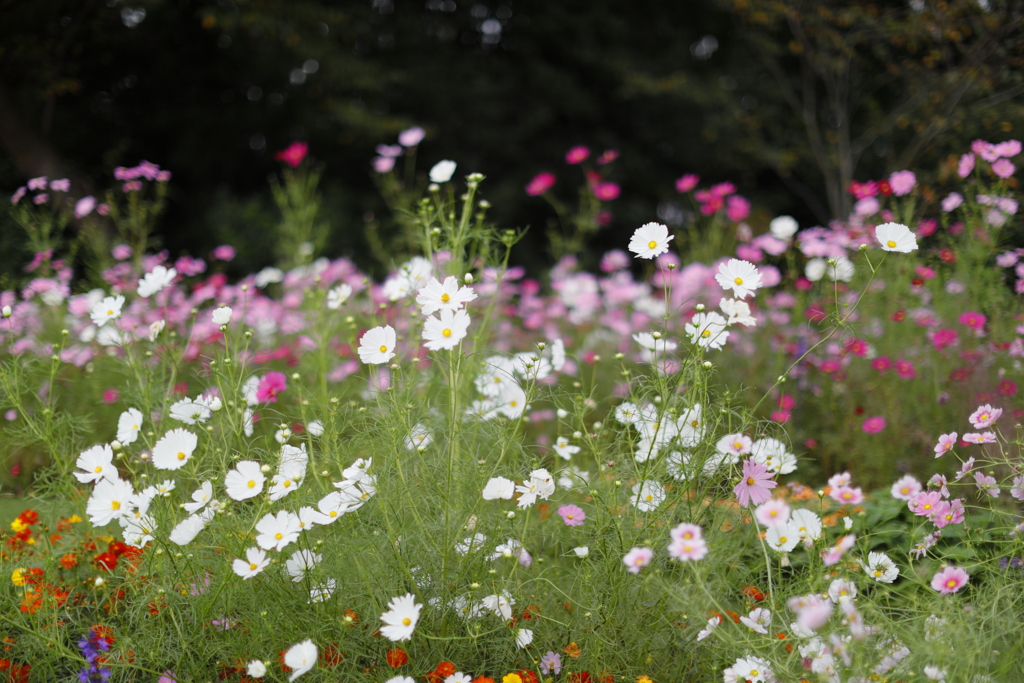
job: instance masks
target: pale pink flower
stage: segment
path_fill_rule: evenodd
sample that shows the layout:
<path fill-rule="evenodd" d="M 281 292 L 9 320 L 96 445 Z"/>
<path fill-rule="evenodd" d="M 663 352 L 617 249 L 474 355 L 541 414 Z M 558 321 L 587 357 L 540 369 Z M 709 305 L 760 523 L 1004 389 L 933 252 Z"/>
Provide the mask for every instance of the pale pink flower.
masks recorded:
<path fill-rule="evenodd" d="M 861 488 L 857 487 L 841 486 L 831 490 L 829 495 L 832 499 L 842 504 L 851 504 L 855 505 L 861 503 L 864 498 Z"/>
<path fill-rule="evenodd" d="M 995 408 L 988 403 L 979 407 L 969 418 L 970 423 L 977 429 L 984 429 L 989 427 L 995 423 L 1004 411 L 1000 408 Z"/>
<path fill-rule="evenodd" d="M 977 444 L 996 443 L 996 435 L 992 432 L 988 431 L 981 433 L 967 433 L 963 435 L 963 440 L 968 443 Z"/>
<path fill-rule="evenodd" d="M 935 590 L 944 595 L 955 593 L 968 583 L 970 576 L 964 569 L 956 567 L 945 567 L 935 574 L 931 582 L 931 587 Z"/>
<path fill-rule="evenodd" d="M 895 172 L 891 175 L 889 181 L 894 196 L 904 196 L 910 193 L 916 184 L 916 177 L 913 171 L 906 170 Z"/>
<path fill-rule="evenodd" d="M 687 523 L 682 523 L 670 530 L 670 536 L 674 542 L 680 542 L 694 540 L 703 540 L 702 531 L 699 525 Z"/>
<path fill-rule="evenodd" d="M 1017 500 L 1024 502 L 1024 476 L 1016 476 L 1013 480 L 1013 485 L 1010 491 L 1010 496 Z"/>
<path fill-rule="evenodd" d="M 848 550 L 853 547 L 856 537 L 854 534 L 847 534 L 840 538 L 836 544 L 822 553 L 823 564 L 826 566 L 832 566 L 839 562 L 839 561 Z"/>
<path fill-rule="evenodd" d="M 896 499 L 908 502 L 922 490 L 921 484 L 917 479 L 910 475 L 906 475 L 894 483 L 890 490 L 891 495 Z"/>
<path fill-rule="evenodd" d="M 953 449 L 956 445 L 958 436 L 958 432 L 951 432 L 951 433 L 940 435 L 937 445 L 933 448 L 936 458 L 940 457 L 947 452 Z"/>
<path fill-rule="evenodd" d="M 941 500 L 941 494 L 936 491 L 932 492 L 922 492 L 918 494 L 909 502 L 908 507 L 915 515 L 928 517 Z"/>
<path fill-rule="evenodd" d="M 701 538 L 697 538 L 691 540 L 674 542 L 668 546 L 668 554 L 672 557 L 681 561 L 699 560 L 706 556 L 708 551 L 706 542 Z"/>
<path fill-rule="evenodd" d="M 975 472 L 974 476 L 978 490 L 988 494 L 989 496 L 998 497 L 999 493 L 999 487 L 995 485 L 996 481 L 994 477 L 986 475 L 981 472 Z"/>
<path fill-rule="evenodd" d="M 770 489 L 775 488 L 777 484 L 771 477 L 770 471 L 763 465 L 746 459 L 743 463 L 742 478 L 733 490 L 740 505 L 746 507 L 752 503 L 756 505 L 767 501 L 771 497 Z"/>
<path fill-rule="evenodd" d="M 652 549 L 644 547 L 634 547 L 624 556 L 623 561 L 630 573 L 638 574 L 642 568 L 648 566 L 653 558 L 654 553 Z"/>
<path fill-rule="evenodd" d="M 789 520 L 791 511 L 789 506 L 786 502 L 779 499 L 771 499 L 755 508 L 754 515 L 758 522 L 767 527 L 775 526 L 785 524 Z"/>
<path fill-rule="evenodd" d="M 1000 159 L 992 163 L 992 170 L 995 175 L 1002 179 L 1010 178 L 1015 173 L 1015 165 L 1007 159 Z"/>
<path fill-rule="evenodd" d="M 960 157 L 958 165 L 958 175 L 962 178 L 966 178 L 972 171 L 975 165 L 975 158 L 973 153 L 967 153 Z"/>

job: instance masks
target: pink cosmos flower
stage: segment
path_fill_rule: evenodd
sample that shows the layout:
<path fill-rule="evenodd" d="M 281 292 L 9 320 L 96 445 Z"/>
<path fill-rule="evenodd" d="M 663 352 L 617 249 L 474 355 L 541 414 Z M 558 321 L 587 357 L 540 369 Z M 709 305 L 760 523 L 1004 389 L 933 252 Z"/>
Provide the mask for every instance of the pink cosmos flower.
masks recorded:
<path fill-rule="evenodd" d="M 976 445 L 990 443 L 996 443 L 996 437 L 993 432 L 987 431 L 988 432 L 976 433 L 967 433 L 963 435 L 963 441 Z"/>
<path fill-rule="evenodd" d="M 887 356 L 880 356 L 871 361 L 871 367 L 877 371 L 883 373 L 892 367 L 892 362 Z"/>
<path fill-rule="evenodd" d="M 573 165 L 581 163 L 589 157 L 590 153 L 589 149 L 585 146 L 573 146 L 566 154 L 565 159 L 566 163 Z"/>
<path fill-rule="evenodd" d="M 999 488 L 994 477 L 986 475 L 981 472 L 975 472 L 974 476 L 978 490 L 988 494 L 990 497 L 999 497 Z"/>
<path fill-rule="evenodd" d="M 933 448 L 936 458 L 940 457 L 947 452 L 953 449 L 956 445 L 958 436 L 957 432 L 951 432 L 951 433 L 940 435 L 937 445 Z"/>
<path fill-rule="evenodd" d="M 941 500 L 941 494 L 935 490 L 931 492 L 922 492 L 913 497 L 908 506 L 911 511 L 916 515 L 926 517 L 930 515 Z"/>
<path fill-rule="evenodd" d="M 544 171 L 535 176 L 526 187 L 526 194 L 530 196 L 540 196 L 547 192 L 556 183 L 556 176 L 549 172 Z"/>
<path fill-rule="evenodd" d="M 570 504 L 559 507 L 557 511 L 567 526 L 582 526 L 586 518 L 586 514 L 582 509 L 575 505 Z"/>
<path fill-rule="evenodd" d="M 910 193 L 916 184 L 916 175 L 911 171 L 906 170 L 895 172 L 891 175 L 889 180 L 892 191 L 895 196 L 904 196 Z"/>
<path fill-rule="evenodd" d="M 395 157 L 377 156 L 372 161 L 373 168 L 377 173 L 386 174 L 393 170 L 395 163 Z"/>
<path fill-rule="evenodd" d="M 947 480 L 944 474 L 935 474 L 929 479 L 928 486 L 933 487 L 937 487 L 943 498 L 948 498 L 950 494 L 947 485 Z"/>
<path fill-rule="evenodd" d="M 959 524 L 963 522 L 965 517 L 965 510 L 961 499 L 957 499 L 950 502 L 944 501 L 940 501 L 935 507 L 929 519 L 940 529 L 951 524 Z"/>
<path fill-rule="evenodd" d="M 982 331 L 987 321 L 987 317 L 983 314 L 978 312 L 968 311 L 959 316 L 958 321 L 961 324 L 978 331 Z"/>
<path fill-rule="evenodd" d="M 620 191 L 619 185 L 613 182 L 603 182 L 596 184 L 593 188 L 594 197 L 602 201 L 610 201 L 618 198 Z"/>
<path fill-rule="evenodd" d="M 634 547 L 622 558 L 630 573 L 638 574 L 642 568 L 648 566 L 653 558 L 654 554 L 652 549 L 645 547 Z"/>
<path fill-rule="evenodd" d="M 974 154 L 968 153 L 961 156 L 958 163 L 958 175 L 962 178 L 966 178 L 972 171 L 975 165 L 975 159 Z"/>
<path fill-rule="evenodd" d="M 853 547 L 856 538 L 854 534 L 847 534 L 840 538 L 835 545 L 822 553 L 823 564 L 826 566 L 834 566 L 844 556 L 846 551 Z"/>
<path fill-rule="evenodd" d="M 236 252 L 232 246 L 228 245 L 221 245 L 214 249 L 211 254 L 214 260 L 230 261 L 234 259 Z"/>
<path fill-rule="evenodd" d="M 1024 502 L 1024 476 L 1016 476 L 1013 480 L 1013 485 L 1010 491 L 1010 496 L 1016 500 Z"/>
<path fill-rule="evenodd" d="M 988 404 L 978 406 L 977 410 L 969 417 L 970 424 L 977 429 L 983 429 L 989 427 L 995 423 L 1004 411 L 1000 408 L 995 408 Z"/>
<path fill-rule="evenodd" d="M 910 475 L 906 475 L 894 483 L 890 490 L 890 494 L 896 499 L 908 502 L 922 490 L 921 484 L 917 479 Z"/>
<path fill-rule="evenodd" d="M 936 350 L 940 351 L 949 346 L 957 344 L 958 340 L 958 335 L 955 330 L 947 328 L 941 328 L 929 333 L 929 338 Z"/>
<path fill-rule="evenodd" d="M 278 152 L 274 155 L 275 160 L 282 161 L 287 164 L 292 168 L 297 168 L 308 153 L 308 144 L 304 142 L 295 141 L 285 149 Z"/>
<path fill-rule="evenodd" d="M 676 180 L 676 188 L 678 192 L 683 193 L 689 192 L 695 188 L 699 182 L 699 176 L 694 174 L 686 174 Z"/>
<path fill-rule="evenodd" d="M 874 416 L 866 419 L 862 425 L 862 432 L 870 434 L 877 434 L 886 428 L 886 422 L 883 416 Z"/>
<path fill-rule="evenodd" d="M 944 212 L 951 212 L 962 205 L 964 199 L 962 195 L 952 191 L 947 197 L 942 200 L 941 207 Z"/>
<path fill-rule="evenodd" d="M 681 561 L 695 561 L 704 558 L 707 554 L 708 550 L 706 542 L 701 538 L 674 542 L 668 546 L 668 552 L 670 556 Z"/>
<path fill-rule="evenodd" d="M 767 527 L 784 524 L 789 521 L 791 511 L 789 506 L 786 502 L 779 499 L 771 499 L 755 508 L 754 515 L 758 522 Z"/>
<path fill-rule="evenodd" d="M 995 175 L 1002 179 L 1006 179 L 1012 176 L 1015 171 L 1015 165 L 1007 159 L 999 159 L 992 163 L 992 170 Z"/>
<path fill-rule="evenodd" d="M 741 507 L 746 507 L 752 503 L 757 505 L 767 501 L 771 497 L 770 489 L 775 488 L 777 484 L 771 477 L 770 471 L 763 465 L 746 459 L 743 463 L 742 479 L 734 488 L 734 492 Z"/>
<path fill-rule="evenodd" d="M 967 461 L 963 462 L 961 467 L 956 476 L 954 481 L 958 481 L 971 471 L 973 467 L 975 461 L 975 457 L 970 457 Z"/>
<path fill-rule="evenodd" d="M 828 479 L 827 483 L 829 487 L 836 488 L 849 485 L 852 481 L 852 475 L 848 472 L 838 473 L 833 475 Z"/>
<path fill-rule="evenodd" d="M 855 505 L 861 503 L 864 498 L 861 487 L 854 488 L 847 486 L 842 486 L 834 488 L 830 491 L 830 497 L 841 504 L 850 504 Z"/>
<path fill-rule="evenodd" d="M 286 390 L 286 378 L 284 374 L 279 372 L 268 372 L 261 380 L 257 388 L 256 395 L 257 401 L 263 403 L 271 403 L 277 401 L 277 394 Z"/>
<path fill-rule="evenodd" d="M 682 523 L 670 530 L 670 536 L 674 542 L 679 542 L 703 539 L 701 526 L 689 523 Z"/>
<path fill-rule="evenodd" d="M 423 128 L 417 126 L 405 130 L 399 133 L 398 140 L 401 145 L 405 147 L 413 147 L 419 144 L 424 139 L 426 134 Z"/>
<path fill-rule="evenodd" d="M 902 358 L 899 358 L 894 365 L 895 370 L 899 377 L 903 379 L 913 379 L 917 377 L 916 370 L 913 363 Z"/>
<path fill-rule="evenodd" d="M 618 150 L 613 149 L 609 149 L 604 151 L 597 159 L 597 163 L 601 165 L 605 165 L 614 161 L 618 158 L 620 154 Z"/>
<path fill-rule="evenodd" d="M 935 574 L 931 582 L 931 587 L 935 590 L 944 595 L 955 593 L 968 583 L 970 576 L 964 569 L 956 567 L 945 567 Z"/>
<path fill-rule="evenodd" d="M 75 205 L 74 214 L 76 218 L 81 218 L 92 212 L 96 205 L 96 201 L 94 197 L 90 196 L 86 196 L 78 200 Z"/>
<path fill-rule="evenodd" d="M 115 388 L 110 388 L 105 390 L 102 399 L 103 403 L 107 405 L 111 405 L 117 402 L 119 398 L 119 393 Z"/>
<path fill-rule="evenodd" d="M 738 195 L 729 196 L 726 203 L 726 215 L 731 221 L 738 222 L 749 216 L 750 212 L 750 202 L 746 199 Z"/>

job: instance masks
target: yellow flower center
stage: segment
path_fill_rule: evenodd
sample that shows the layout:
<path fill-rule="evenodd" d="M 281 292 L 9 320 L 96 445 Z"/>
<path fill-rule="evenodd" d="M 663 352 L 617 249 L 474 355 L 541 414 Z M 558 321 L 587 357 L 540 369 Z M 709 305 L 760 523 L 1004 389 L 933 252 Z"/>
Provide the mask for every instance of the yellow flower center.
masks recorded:
<path fill-rule="evenodd" d="M 780 544 L 785 544 L 787 541 L 787 537 L 785 536 L 781 536 L 779 539 Z"/>
<path fill-rule="evenodd" d="M 291 486 L 292 482 L 290 480 L 286 480 L 282 483 L 285 488 L 289 488 Z"/>
<path fill-rule="evenodd" d="M 112 310 L 108 310 L 107 313 L 108 316 L 112 316 L 114 313 L 114 311 Z"/>
<path fill-rule="evenodd" d="M 980 416 L 979 421 L 986 421 L 990 418 L 988 413 L 984 413 Z"/>
<path fill-rule="evenodd" d="M 897 245 L 895 241 L 891 240 L 890 239 L 887 243 L 887 246 L 891 248 L 895 248 Z"/>
<path fill-rule="evenodd" d="M 649 502 L 653 501 L 653 495 L 649 494 L 644 498 Z"/>
<path fill-rule="evenodd" d="M 447 338 L 448 337 L 450 337 L 452 333 L 451 329 L 446 328 L 442 331 L 442 335 Z"/>
<path fill-rule="evenodd" d="M 184 452 L 178 452 L 177 457 L 178 460 L 185 460 L 187 456 Z"/>
<path fill-rule="evenodd" d="M 708 329 L 706 329 L 700 334 L 704 337 L 709 337 L 711 334 L 710 330 Z"/>
<path fill-rule="evenodd" d="M 741 277 L 737 277 L 734 279 L 734 283 L 737 285 L 741 285 L 743 284 L 743 280 Z"/>
<path fill-rule="evenodd" d="M 958 582 L 954 579 L 949 579 L 946 584 L 948 588 L 952 588 L 956 586 Z"/>
<path fill-rule="evenodd" d="M 337 512 L 337 511 L 332 510 L 329 514 L 330 517 L 336 517 L 338 513 Z"/>
<path fill-rule="evenodd" d="M 407 617 L 402 620 L 402 624 L 406 626 L 409 626 L 411 623 L 411 619 Z"/>
<path fill-rule="evenodd" d="M 878 570 L 875 570 L 874 572 L 874 576 L 876 577 L 880 577 L 882 576 L 882 572 Z"/>
<path fill-rule="evenodd" d="M 103 469 L 102 466 L 97 466 L 94 470 L 95 473 L 101 473 Z"/>
<path fill-rule="evenodd" d="M 138 430 L 139 428 L 139 426 L 137 425 L 132 425 L 132 430 Z"/>
<path fill-rule="evenodd" d="M 923 506 L 924 511 L 925 510 L 927 510 L 931 509 L 932 505 L 927 503 Z"/>
<path fill-rule="evenodd" d="M 111 504 L 111 508 L 116 511 L 120 509 L 122 504 L 118 501 L 112 501 Z"/>
<path fill-rule="evenodd" d="M 247 482 L 247 487 L 250 488 L 250 489 L 255 487 L 256 483 L 254 480 L 251 480 Z"/>
<path fill-rule="evenodd" d="M 748 477 L 746 481 L 747 485 L 751 486 L 755 485 L 755 479 L 751 477 Z"/>
<path fill-rule="evenodd" d="M 382 353 L 386 353 L 387 351 L 387 347 L 386 345 L 382 345 L 379 347 L 379 351 Z"/>
<path fill-rule="evenodd" d="M 510 407 L 517 407 L 517 405 L 518 405 L 516 400 L 513 400 L 509 402 Z"/>
<path fill-rule="evenodd" d="M 280 540 L 283 538 L 283 534 L 279 532 L 280 533 L 275 534 L 275 538 L 276 540 Z"/>
<path fill-rule="evenodd" d="M 444 292 L 441 296 L 441 301 L 445 303 L 449 302 L 451 298 L 449 294 Z"/>
<path fill-rule="evenodd" d="M 249 566 L 250 571 L 254 571 L 256 570 L 258 565 L 254 563 L 250 563 Z"/>
<path fill-rule="evenodd" d="M 568 520 L 569 519 L 570 520 L 574 518 L 572 514 L 570 513 L 569 512 L 566 516 Z"/>
<path fill-rule="evenodd" d="M 655 240 L 651 240 L 648 244 L 648 248 L 650 249 L 654 249 L 657 247 L 657 243 Z"/>
<path fill-rule="evenodd" d="M 694 419 L 691 423 L 691 425 L 694 429 L 695 428 L 699 426 L 699 421 L 695 420 Z"/>

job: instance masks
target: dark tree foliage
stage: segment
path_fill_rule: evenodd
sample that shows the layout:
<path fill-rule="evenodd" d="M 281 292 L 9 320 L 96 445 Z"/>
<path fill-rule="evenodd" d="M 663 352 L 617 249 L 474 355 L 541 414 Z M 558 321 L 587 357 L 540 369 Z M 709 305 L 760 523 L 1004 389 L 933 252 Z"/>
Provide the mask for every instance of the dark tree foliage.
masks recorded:
<path fill-rule="evenodd" d="M 171 201 L 158 238 L 171 252 L 204 255 L 217 243 L 232 242 L 241 252 L 235 267 L 244 272 L 275 261 L 271 227 L 277 219 L 267 191 L 267 177 L 278 169 L 272 153 L 295 139 L 308 141 L 315 161 L 323 166 L 323 210 L 332 228 L 327 254 L 346 254 L 373 268 L 363 230 L 374 224 L 386 242 L 389 228 L 370 166 L 376 144 L 393 143 L 399 130 L 418 123 L 429 132 L 419 151 L 421 171 L 442 157 L 458 160 L 460 173 L 483 172 L 493 218 L 506 227 L 534 227 L 515 258 L 539 270 L 548 264 L 543 237 L 552 212 L 542 200 L 524 198 L 523 187 L 537 171 L 550 170 L 560 176 L 555 191 L 569 200 L 583 181 L 578 169 L 565 166 L 562 156 L 572 144 L 622 151 L 611 178 L 623 186 L 611 224 L 591 245 L 596 249 L 620 246 L 639 223 L 683 215 L 672 181 L 684 172 L 698 172 L 709 182 L 731 179 L 766 212 L 750 220 L 765 223 L 775 211 L 794 213 L 804 224 L 846 211 L 845 183 L 913 164 L 934 165 L 974 137 L 1005 138 L 1021 125 L 1021 27 L 1019 3 L 1008 0 L 890 3 L 737 0 L 641 3 L 589 1 L 461 0 L 0 0 L 0 186 L 12 190 L 32 175 L 69 176 L 81 195 L 108 186 L 110 168 L 147 159 L 175 172 Z M 10 271 L 24 256 L 5 247 L 0 268 Z M 0 242 L 12 244 L 11 226 L 5 223 Z"/>

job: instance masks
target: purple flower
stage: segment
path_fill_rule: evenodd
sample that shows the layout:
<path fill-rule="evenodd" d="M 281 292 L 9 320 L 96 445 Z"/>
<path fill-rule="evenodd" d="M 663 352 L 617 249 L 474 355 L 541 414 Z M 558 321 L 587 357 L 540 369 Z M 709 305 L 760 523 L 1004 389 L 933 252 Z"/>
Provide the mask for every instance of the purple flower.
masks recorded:
<path fill-rule="evenodd" d="M 561 670 L 561 662 L 560 655 L 552 651 L 548 651 L 541 659 L 540 665 L 541 673 L 546 675 L 552 673 L 559 674 Z"/>

